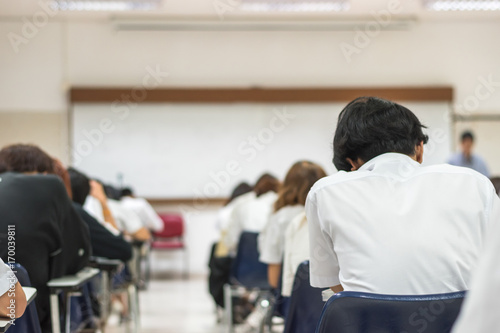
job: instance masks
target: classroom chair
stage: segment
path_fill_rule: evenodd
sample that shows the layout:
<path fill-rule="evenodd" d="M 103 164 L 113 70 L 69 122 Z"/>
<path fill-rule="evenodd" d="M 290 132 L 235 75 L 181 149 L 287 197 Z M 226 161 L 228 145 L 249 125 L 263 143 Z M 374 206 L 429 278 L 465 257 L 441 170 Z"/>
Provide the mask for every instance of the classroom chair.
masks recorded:
<path fill-rule="evenodd" d="M 188 279 L 189 267 L 189 260 L 188 253 L 184 238 L 185 229 L 184 220 L 182 216 L 178 214 L 165 214 L 158 214 L 163 221 L 164 227 L 162 231 L 153 233 L 153 240 L 151 243 L 151 250 L 159 250 L 163 251 L 180 250 L 184 250 L 184 268 L 183 277 Z M 149 276 L 150 268 L 150 263 L 148 263 L 147 276 Z"/>
<path fill-rule="evenodd" d="M 290 299 L 290 303 L 285 323 L 284 333 L 314 333 L 317 324 L 321 315 L 323 307 L 325 303 L 322 299 L 322 288 L 315 288 L 310 285 L 309 278 L 309 262 L 308 260 L 301 263 L 298 268 L 295 275 L 292 292 Z"/>
<path fill-rule="evenodd" d="M 268 282 L 267 271 L 267 264 L 259 262 L 259 256 L 257 244 L 258 233 L 248 232 L 242 232 L 238 245 L 237 254 L 232 264 L 230 282 L 224 286 L 224 300 L 228 332 L 233 332 L 232 303 L 233 296 L 240 296 L 250 290 L 257 291 L 261 296 L 267 293 L 272 289 Z M 263 321 L 261 329 L 262 331 L 265 323 Z"/>
<path fill-rule="evenodd" d="M 38 315 L 35 302 L 28 305 L 23 316 L 15 320 L 15 325 L 10 326 L 8 330 L 9 333 L 41 333 L 41 329 Z M 31 282 L 28 273 L 24 267 L 20 263 L 15 263 L 12 268 L 21 286 L 27 287 L 31 287 Z"/>
<path fill-rule="evenodd" d="M 464 298 L 465 292 L 458 292 L 429 295 L 386 295 L 358 292 L 345 291 L 333 295 L 324 307 L 315 333 L 366 333 L 385 332 L 408 333 L 446 333 L 450 331 L 459 313 Z"/>

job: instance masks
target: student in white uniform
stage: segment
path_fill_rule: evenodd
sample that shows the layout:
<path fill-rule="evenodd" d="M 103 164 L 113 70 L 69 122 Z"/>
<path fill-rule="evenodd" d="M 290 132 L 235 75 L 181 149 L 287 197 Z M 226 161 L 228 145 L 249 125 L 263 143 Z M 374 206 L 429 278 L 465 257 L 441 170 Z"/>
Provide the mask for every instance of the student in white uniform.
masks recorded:
<path fill-rule="evenodd" d="M 389 294 L 427 294 L 453 292 L 469 289 L 472 275 L 481 256 L 481 250 L 486 234 L 500 221 L 499 200 L 489 179 L 474 170 L 448 165 L 421 166 L 425 144 L 429 138 L 422 132 L 423 125 L 410 110 L 393 102 L 373 97 L 361 97 L 348 104 L 340 114 L 334 140 L 334 164 L 340 172 L 317 182 L 309 194 L 306 206 L 310 237 L 311 285 L 315 287 L 331 287 L 334 292 L 343 290 Z"/>
<path fill-rule="evenodd" d="M 326 176 L 324 170 L 317 164 L 307 161 L 299 161 L 292 166 L 288 172 L 278 194 L 278 198 L 274 205 L 274 211 L 270 217 L 264 229 L 259 236 L 260 261 L 264 263 L 268 264 L 268 277 L 269 283 L 272 287 L 277 288 L 281 274 L 281 266 L 283 261 L 285 233 L 291 221 L 298 215 L 304 212 L 304 207 L 307 195 L 310 189 L 317 180 Z"/>
<path fill-rule="evenodd" d="M 305 211 L 293 219 L 289 226 L 287 227 L 285 235 L 285 241 L 283 265 L 282 284 L 282 289 L 281 294 L 285 297 L 291 297 L 295 275 L 300 264 L 304 261 L 310 259 L 309 244 L 309 233 L 306 215 L 305 216 Z"/>
<path fill-rule="evenodd" d="M 27 303 L 25 294 L 14 273 L 8 266 L 4 264 L 3 260 L 0 257 L 0 317 L 6 317 L 12 319 L 21 317 L 26 309 Z"/>
<path fill-rule="evenodd" d="M 246 231 L 259 233 L 264 227 L 267 222 L 270 215 L 272 213 L 274 204 L 277 198 L 277 192 L 281 183 L 273 176 L 265 173 L 257 182 L 254 188 L 255 198 L 241 203 L 235 206 L 232 212 L 230 221 L 225 235 L 223 239 L 224 244 L 233 256 L 236 252 L 238 243 L 242 232 Z"/>
<path fill-rule="evenodd" d="M 121 205 L 125 208 L 134 212 L 140 219 L 144 227 L 148 229 L 153 231 L 158 232 L 162 231 L 164 227 L 163 221 L 150 204 L 143 198 L 135 197 L 131 189 L 127 188 L 122 190 L 122 197 L 120 200 Z"/>

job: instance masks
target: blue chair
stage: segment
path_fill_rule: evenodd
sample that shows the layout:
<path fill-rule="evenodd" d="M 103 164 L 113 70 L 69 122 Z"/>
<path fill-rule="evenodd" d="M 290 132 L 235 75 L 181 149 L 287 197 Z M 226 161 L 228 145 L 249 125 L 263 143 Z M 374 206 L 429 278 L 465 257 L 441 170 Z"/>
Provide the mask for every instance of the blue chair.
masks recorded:
<path fill-rule="evenodd" d="M 9 333 L 41 333 L 41 329 L 38 315 L 35 302 L 28 305 L 23 316 L 15 320 L 15 325 L 10 326 L 8 330 Z M 20 284 L 26 287 L 31 287 L 30 279 L 28 273 L 24 267 L 18 263 L 13 264 L 13 269 Z"/>
<path fill-rule="evenodd" d="M 268 282 L 267 271 L 267 264 L 259 262 L 259 256 L 257 244 L 258 233 L 248 232 L 243 232 L 240 237 L 236 257 L 233 262 L 231 272 L 230 283 L 224 286 L 224 294 L 226 317 L 229 332 L 233 332 L 232 303 L 232 297 L 240 295 L 238 291 L 242 287 L 248 290 L 256 290 L 260 292 L 268 292 L 272 289 Z"/>
<path fill-rule="evenodd" d="M 296 272 L 294 280 L 292 293 L 290 299 L 290 306 L 286 317 L 284 333 L 314 333 L 317 324 L 321 315 L 323 307 L 325 303 L 322 299 L 322 290 L 324 289 L 311 287 L 309 280 L 309 261 L 304 261 L 299 266 Z"/>
<path fill-rule="evenodd" d="M 429 333 L 445 333 L 450 331 L 459 313 L 464 297 L 466 292 L 459 292 L 430 295 L 411 295 L 406 296 L 394 295 L 384 295 L 368 293 L 346 291 L 335 294 L 329 299 L 324 308 L 315 333 L 418 333 L 422 332 Z"/>

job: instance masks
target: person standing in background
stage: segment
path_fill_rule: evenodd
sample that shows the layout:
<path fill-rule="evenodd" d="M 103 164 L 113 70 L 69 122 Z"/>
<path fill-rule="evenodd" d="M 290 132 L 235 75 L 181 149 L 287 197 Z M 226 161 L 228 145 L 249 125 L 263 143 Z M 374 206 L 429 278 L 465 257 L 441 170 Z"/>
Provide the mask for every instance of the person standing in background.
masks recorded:
<path fill-rule="evenodd" d="M 461 151 L 451 156 L 447 163 L 456 166 L 467 167 L 479 172 L 489 178 L 489 171 L 487 166 L 485 162 L 481 157 L 477 155 L 472 153 L 474 142 L 474 134 L 470 131 L 464 131 L 461 136 Z"/>

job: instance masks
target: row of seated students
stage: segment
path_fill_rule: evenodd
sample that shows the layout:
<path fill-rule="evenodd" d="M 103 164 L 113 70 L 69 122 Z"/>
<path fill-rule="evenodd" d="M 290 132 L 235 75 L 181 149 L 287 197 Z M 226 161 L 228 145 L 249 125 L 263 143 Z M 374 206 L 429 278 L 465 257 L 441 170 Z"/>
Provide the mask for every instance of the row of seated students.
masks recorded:
<path fill-rule="evenodd" d="M 152 208 L 141 199 L 132 198 L 130 189 L 125 194 L 130 197 L 122 202 L 107 198 L 103 185 L 72 168 L 68 170 L 58 161 L 34 145 L 17 144 L 3 148 L 0 153 L 0 257 L 7 263 L 7 248 L 8 230 L 15 230 L 15 255 L 13 259 L 27 270 L 33 287 L 37 288 L 36 306 L 41 327 L 43 332 L 51 332 L 51 325 L 48 281 L 55 278 L 75 274 L 88 265 L 90 255 L 127 262 L 132 256 L 131 240 L 147 240 L 151 237 L 148 229 L 160 230 L 163 225 L 160 218 L 151 213 Z M 86 202 L 98 202 L 100 206 L 91 210 L 85 208 Z M 125 210 L 126 216 L 120 215 Z"/>
<path fill-rule="evenodd" d="M 310 285 L 319 288 L 329 288 L 335 293 L 345 290 L 380 294 L 407 295 L 438 294 L 470 290 L 456 328 L 456 332 L 491 332 L 499 330 L 494 312 L 500 308 L 496 292 L 500 286 L 497 263 L 500 226 L 500 200 L 491 180 L 473 169 L 446 164 L 429 166 L 422 166 L 425 145 L 430 138 L 422 131 L 425 127 L 412 111 L 397 103 L 374 97 L 360 97 L 348 104 L 340 113 L 333 141 L 334 163 L 339 172 L 326 178 L 322 169 L 311 162 L 298 162 L 290 169 L 283 184 L 266 188 L 274 193 L 264 196 L 261 181 L 270 179 L 269 174 L 262 177 L 251 192 L 233 199 L 221 212 L 222 235 L 213 256 L 234 256 L 238 238 L 242 231 L 259 232 L 260 261 L 268 264 L 268 278 L 271 286 L 278 287 L 279 275 L 283 276 L 282 294 L 289 295 L 291 283 L 298 263 L 305 259 L 310 259 Z M 251 314 L 243 331 L 250 331 L 259 321 L 253 322 Z M 218 294 L 211 290 L 216 303 Z M 283 262 L 284 272 L 280 271 Z"/>

